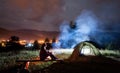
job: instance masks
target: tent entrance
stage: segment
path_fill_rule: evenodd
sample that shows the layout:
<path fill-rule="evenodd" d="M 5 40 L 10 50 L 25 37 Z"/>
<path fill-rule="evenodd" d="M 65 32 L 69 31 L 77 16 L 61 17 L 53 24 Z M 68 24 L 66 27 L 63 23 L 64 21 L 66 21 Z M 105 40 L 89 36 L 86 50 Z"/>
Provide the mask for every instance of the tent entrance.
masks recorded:
<path fill-rule="evenodd" d="M 87 56 L 88 55 L 95 55 L 91 47 L 86 45 L 85 47 L 84 45 L 80 51 L 80 54 Z"/>

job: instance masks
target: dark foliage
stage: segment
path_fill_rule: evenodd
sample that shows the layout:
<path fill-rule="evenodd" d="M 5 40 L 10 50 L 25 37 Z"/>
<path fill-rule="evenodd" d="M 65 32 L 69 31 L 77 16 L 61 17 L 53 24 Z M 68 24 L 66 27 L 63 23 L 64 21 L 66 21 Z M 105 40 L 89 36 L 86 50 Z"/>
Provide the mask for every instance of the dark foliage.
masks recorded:
<path fill-rule="evenodd" d="M 23 46 L 19 43 L 19 37 L 15 36 L 11 36 L 8 42 L 5 42 L 5 45 L 7 46 L 3 47 L 1 45 L 0 49 L 0 52 L 4 52 L 13 51 L 18 51 L 23 49 L 25 47 Z"/>
<path fill-rule="evenodd" d="M 40 49 L 40 45 L 36 39 L 33 44 L 32 50 L 36 50 Z"/>

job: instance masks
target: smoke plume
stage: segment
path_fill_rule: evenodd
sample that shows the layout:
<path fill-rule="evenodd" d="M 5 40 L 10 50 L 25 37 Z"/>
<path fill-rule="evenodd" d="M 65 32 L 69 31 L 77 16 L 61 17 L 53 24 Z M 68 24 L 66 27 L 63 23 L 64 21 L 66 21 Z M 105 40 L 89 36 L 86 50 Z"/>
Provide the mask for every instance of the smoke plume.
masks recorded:
<path fill-rule="evenodd" d="M 114 31 L 114 29 L 113 30 L 109 31 L 105 30 L 102 29 L 101 26 L 103 23 L 99 20 L 101 19 L 98 19 L 94 13 L 90 11 L 85 10 L 81 12 L 80 16 L 77 17 L 75 21 L 74 19 L 74 21 L 70 23 L 70 22 L 65 21 L 61 24 L 60 29 L 61 33 L 59 37 L 59 43 L 60 47 L 65 48 L 72 48 L 77 44 L 84 41 L 93 41 L 97 43 L 101 46 L 103 47 L 103 46 L 105 47 L 114 42 L 115 45 L 115 43 L 120 36 L 118 36 L 120 34 L 115 32 Z M 118 37 L 117 40 L 116 38 L 116 37 Z M 110 32 L 112 31 L 113 31 L 113 32 Z"/>

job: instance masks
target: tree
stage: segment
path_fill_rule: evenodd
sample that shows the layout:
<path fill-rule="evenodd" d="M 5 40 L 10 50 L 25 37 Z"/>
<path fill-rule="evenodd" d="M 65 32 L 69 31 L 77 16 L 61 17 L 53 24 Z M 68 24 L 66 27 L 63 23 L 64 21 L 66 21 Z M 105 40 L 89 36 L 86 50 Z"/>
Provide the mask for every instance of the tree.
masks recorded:
<path fill-rule="evenodd" d="M 56 43 L 56 39 L 55 36 L 52 40 L 52 43 Z"/>
<path fill-rule="evenodd" d="M 9 39 L 9 43 L 8 41 L 6 45 L 7 51 L 11 51 L 14 50 L 14 51 L 22 49 L 23 47 L 19 42 L 20 38 L 17 36 L 11 36 Z"/>
<path fill-rule="evenodd" d="M 56 42 L 56 38 L 54 37 L 52 40 L 52 48 L 58 48 L 58 46 Z"/>
<path fill-rule="evenodd" d="M 40 45 L 36 39 L 33 44 L 33 50 L 35 50 L 40 49 Z"/>
<path fill-rule="evenodd" d="M 49 38 L 45 38 L 45 41 L 43 42 L 50 42 Z"/>
<path fill-rule="evenodd" d="M 11 36 L 9 40 L 11 41 L 9 42 L 14 42 L 18 43 L 20 39 L 19 38 L 18 36 Z"/>

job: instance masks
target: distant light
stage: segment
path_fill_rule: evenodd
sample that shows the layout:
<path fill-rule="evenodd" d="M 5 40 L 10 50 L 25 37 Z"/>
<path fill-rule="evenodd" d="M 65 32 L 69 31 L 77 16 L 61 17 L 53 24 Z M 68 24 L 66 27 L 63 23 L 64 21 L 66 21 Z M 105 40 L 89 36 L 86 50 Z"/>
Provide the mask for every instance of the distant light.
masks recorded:
<path fill-rule="evenodd" d="M 33 43 L 34 43 L 34 40 L 31 40 L 28 42 Z"/>
<path fill-rule="evenodd" d="M 25 45 L 26 44 L 26 40 L 20 40 L 19 42 L 21 45 Z"/>
<path fill-rule="evenodd" d="M 2 47 L 6 47 L 5 43 L 3 42 L 1 43 Z"/>
<path fill-rule="evenodd" d="M 34 45 L 31 43 L 29 43 L 24 46 L 26 47 L 32 47 Z"/>
<path fill-rule="evenodd" d="M 5 42 L 7 40 L 2 40 L 2 42 Z"/>
<path fill-rule="evenodd" d="M 39 40 L 38 43 L 43 44 L 44 42 L 44 40 Z"/>

